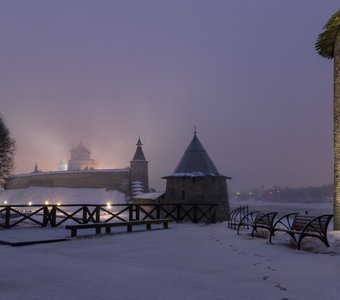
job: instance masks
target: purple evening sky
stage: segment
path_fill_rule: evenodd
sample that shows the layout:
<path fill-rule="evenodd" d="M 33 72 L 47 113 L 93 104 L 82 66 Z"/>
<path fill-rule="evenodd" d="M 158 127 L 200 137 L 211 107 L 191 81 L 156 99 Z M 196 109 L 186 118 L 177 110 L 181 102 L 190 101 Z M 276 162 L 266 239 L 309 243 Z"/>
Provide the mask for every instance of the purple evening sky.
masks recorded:
<path fill-rule="evenodd" d="M 0 75 L 0 111 L 17 143 L 16 172 L 31 172 L 36 161 L 42 171 L 55 170 L 60 158 L 69 159 L 69 149 L 82 140 L 103 168 L 126 167 L 133 155 L 138 137 L 142 139 L 145 154 L 148 160 L 151 186 L 161 190 L 166 184 L 160 177 L 171 174 L 191 139 L 196 124 L 199 138 L 221 173 L 234 178 L 230 183 L 232 189 L 279 186 L 306 186 L 326 184 L 332 182 L 332 62 L 319 57 L 313 48 L 316 39 L 326 21 L 339 7 L 339 0 L 303 1 L 244 0 L 220 1 L 179 0 L 175 1 L 102 1 L 69 0 L 47 1 L 0 1 L 1 70 Z"/>

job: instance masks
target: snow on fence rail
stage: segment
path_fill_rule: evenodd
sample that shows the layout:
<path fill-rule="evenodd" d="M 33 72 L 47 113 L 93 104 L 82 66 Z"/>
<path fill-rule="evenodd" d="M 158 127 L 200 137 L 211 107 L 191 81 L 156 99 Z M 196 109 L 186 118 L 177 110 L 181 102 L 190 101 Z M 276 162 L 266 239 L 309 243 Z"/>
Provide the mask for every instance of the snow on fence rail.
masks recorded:
<path fill-rule="evenodd" d="M 219 204 L 207 204 L 203 203 L 199 204 L 182 204 L 118 204 L 104 205 L 82 204 L 44 205 L 0 205 L 0 228 L 11 228 L 18 225 L 35 224 L 44 227 L 49 225 L 52 227 L 68 224 L 75 223 L 81 224 L 117 221 L 124 222 L 138 220 L 168 218 L 178 222 L 184 221 L 216 223 L 216 209 Z"/>

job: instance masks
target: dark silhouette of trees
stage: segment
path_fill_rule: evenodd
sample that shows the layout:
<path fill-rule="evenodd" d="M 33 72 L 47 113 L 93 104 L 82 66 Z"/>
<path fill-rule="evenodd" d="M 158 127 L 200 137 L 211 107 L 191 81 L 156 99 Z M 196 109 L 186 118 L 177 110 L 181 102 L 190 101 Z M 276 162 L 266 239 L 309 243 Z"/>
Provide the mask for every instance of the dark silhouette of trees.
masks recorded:
<path fill-rule="evenodd" d="M 0 116 L 0 187 L 4 186 L 14 166 L 15 143 L 15 141 L 11 138 L 10 133 L 1 115 Z"/>

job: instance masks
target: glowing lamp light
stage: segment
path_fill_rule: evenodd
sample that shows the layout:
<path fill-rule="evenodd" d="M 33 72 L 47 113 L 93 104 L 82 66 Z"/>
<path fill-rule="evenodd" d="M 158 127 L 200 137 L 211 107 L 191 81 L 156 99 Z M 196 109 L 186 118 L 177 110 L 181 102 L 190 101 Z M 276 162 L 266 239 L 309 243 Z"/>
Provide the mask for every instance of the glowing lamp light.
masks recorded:
<path fill-rule="evenodd" d="M 107 208 L 111 208 L 111 203 L 109 201 L 107 204 Z"/>
<path fill-rule="evenodd" d="M 5 204 L 9 203 L 5 200 L 4 203 Z"/>
<path fill-rule="evenodd" d="M 47 201 L 45 201 L 45 205 L 48 205 L 50 203 Z"/>
<path fill-rule="evenodd" d="M 60 206 L 62 204 L 59 202 L 58 201 L 57 206 Z"/>
<path fill-rule="evenodd" d="M 31 206 L 32 204 L 31 200 L 30 202 L 29 200 L 28 205 Z"/>

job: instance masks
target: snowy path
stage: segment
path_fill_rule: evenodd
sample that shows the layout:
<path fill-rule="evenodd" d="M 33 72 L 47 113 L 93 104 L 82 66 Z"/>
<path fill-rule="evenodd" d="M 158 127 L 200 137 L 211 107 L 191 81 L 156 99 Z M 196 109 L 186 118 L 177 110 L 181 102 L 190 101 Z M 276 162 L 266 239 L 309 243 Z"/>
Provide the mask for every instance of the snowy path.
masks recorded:
<path fill-rule="evenodd" d="M 131 300 L 164 299 L 198 300 L 215 299 L 240 299 L 269 300 L 339 299 L 338 277 L 340 266 L 339 252 L 333 239 L 331 249 L 327 249 L 316 242 L 315 249 L 321 253 L 298 251 L 288 246 L 287 237 L 277 238 L 276 245 L 268 245 L 265 239 L 257 238 L 252 239 L 244 232 L 238 236 L 235 231 L 226 228 L 226 224 L 219 224 L 206 226 L 190 224 L 173 224 L 171 230 L 159 230 L 74 240 L 50 244 L 45 244 L 14 248 L 0 245 L 1 264 L 0 281 L 0 299 L 127 299 Z"/>

